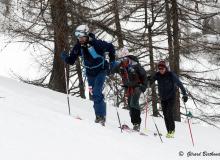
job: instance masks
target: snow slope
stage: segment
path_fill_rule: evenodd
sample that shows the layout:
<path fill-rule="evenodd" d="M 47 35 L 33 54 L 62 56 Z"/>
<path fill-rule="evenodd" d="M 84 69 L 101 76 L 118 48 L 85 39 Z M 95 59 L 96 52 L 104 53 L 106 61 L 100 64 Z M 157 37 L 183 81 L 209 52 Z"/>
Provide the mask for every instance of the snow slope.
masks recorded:
<path fill-rule="evenodd" d="M 157 124 L 163 135 L 162 136 L 164 143 L 161 143 L 158 136 L 153 136 L 155 129 L 151 116 L 148 114 L 147 125 L 147 132 L 148 136 L 141 136 L 136 133 L 121 133 L 118 127 L 118 123 L 115 108 L 108 105 L 108 112 L 106 128 L 94 123 L 94 115 L 92 106 L 92 102 L 74 97 L 70 98 L 72 116 L 68 116 L 68 110 L 66 102 L 66 95 L 43 88 L 38 87 L 17 82 L 6 78 L 0 77 L 0 160 L 89 160 L 144 160 L 149 159 L 160 160 L 168 159 L 172 160 L 181 159 L 206 159 L 215 160 L 220 159 L 220 154 L 217 156 L 196 156 L 186 157 L 191 152 L 196 153 L 205 152 L 210 152 L 220 153 L 220 130 L 212 127 L 204 127 L 193 125 L 192 128 L 195 141 L 195 147 L 192 147 L 188 129 L 187 123 L 176 123 L 176 134 L 174 139 L 166 139 L 164 135 L 166 134 L 163 119 L 159 118 L 155 118 Z M 129 116 L 127 111 L 119 109 L 122 122 L 130 125 Z M 179 151 L 183 151 L 184 155 L 179 157 Z M 79 115 L 83 120 L 75 119 Z M 144 122 L 142 127 L 144 129 Z"/>

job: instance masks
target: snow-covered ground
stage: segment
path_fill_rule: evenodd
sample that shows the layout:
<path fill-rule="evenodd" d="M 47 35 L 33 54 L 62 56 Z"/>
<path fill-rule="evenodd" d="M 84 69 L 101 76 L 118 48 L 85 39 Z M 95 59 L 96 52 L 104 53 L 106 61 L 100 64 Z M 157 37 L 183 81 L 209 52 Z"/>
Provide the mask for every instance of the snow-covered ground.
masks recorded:
<path fill-rule="evenodd" d="M 121 133 L 118 124 L 115 108 L 108 104 L 108 113 L 106 127 L 94 123 L 94 115 L 92 106 L 92 102 L 74 97 L 70 98 L 72 116 L 68 116 L 68 110 L 66 100 L 66 95 L 43 88 L 38 87 L 17 82 L 6 78 L 0 77 L 0 160 L 74 160 L 141 160 L 152 159 L 160 160 L 169 159 L 173 160 L 180 159 L 201 159 L 220 160 L 220 130 L 212 127 L 204 127 L 193 124 L 192 129 L 195 142 L 195 147 L 192 146 L 189 134 L 187 123 L 176 123 L 176 134 L 174 139 L 166 139 L 164 135 L 166 134 L 163 119 L 159 118 L 154 118 L 162 134 L 163 143 L 161 143 L 159 137 L 152 134 L 156 131 L 151 115 L 148 115 L 147 122 L 147 132 L 148 136 L 142 136 L 136 133 Z M 122 123 L 126 123 L 131 126 L 129 119 L 129 113 L 125 110 L 119 110 Z M 218 156 L 202 156 L 204 152 L 213 153 L 218 153 Z M 187 157 L 191 152 L 201 154 L 200 156 L 196 156 Z M 79 115 L 83 120 L 75 119 Z M 178 155 L 181 151 L 185 154 L 182 156 Z M 141 129 L 144 130 L 144 122 Z M 144 119 L 144 113 L 141 118 Z"/>

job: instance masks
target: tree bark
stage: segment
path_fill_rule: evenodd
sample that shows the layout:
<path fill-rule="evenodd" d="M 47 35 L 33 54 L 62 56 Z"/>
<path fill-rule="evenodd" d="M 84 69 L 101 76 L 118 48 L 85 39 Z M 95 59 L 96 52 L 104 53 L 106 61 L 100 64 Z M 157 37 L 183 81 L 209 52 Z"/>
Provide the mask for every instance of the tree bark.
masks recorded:
<path fill-rule="evenodd" d="M 151 26 L 148 26 L 148 32 L 149 48 L 150 64 L 151 72 L 153 73 L 155 71 L 154 62 L 153 53 L 152 34 L 152 30 Z M 152 104 L 153 112 L 153 116 L 157 117 L 159 113 L 158 114 L 157 103 L 157 97 L 155 83 L 151 86 L 152 93 L 151 98 L 152 96 Z"/>
<path fill-rule="evenodd" d="M 116 32 L 117 40 L 119 49 L 123 48 L 124 47 L 123 40 L 122 30 L 121 27 L 119 13 L 119 4 L 117 3 L 121 2 L 117 0 L 113 0 L 113 9 L 114 17 Z M 127 106 L 127 104 L 126 97 L 122 95 L 119 94 L 122 94 L 118 91 L 120 90 L 118 89 L 120 84 L 119 84 L 116 82 L 118 81 L 116 77 L 115 86 L 111 86 L 114 87 L 116 87 L 117 94 L 116 97 L 117 95 L 116 101 L 117 99 L 116 105 L 117 103 L 117 107 L 119 107 L 119 103 L 121 103 L 119 101 L 120 97 L 123 97 L 124 108 L 128 107 Z"/>
<path fill-rule="evenodd" d="M 80 62 L 79 58 L 78 58 L 75 64 L 76 64 L 76 69 L 78 77 L 79 83 L 79 85 L 80 97 L 85 99 L 86 98 L 85 93 L 85 86 L 84 88 L 85 85 L 83 80 L 83 76 Z"/>
<path fill-rule="evenodd" d="M 86 98 L 85 93 L 85 83 L 83 79 L 82 69 L 81 64 L 80 58 L 77 58 L 76 63 L 75 61 L 77 76 L 78 74 L 79 87 L 79 91 L 80 97 L 85 99 Z M 76 28 L 76 26 L 80 25 L 80 19 L 76 17 L 75 18 L 73 14 L 71 14 L 71 18 L 70 18 L 72 23 L 72 27 L 71 28 L 75 30 Z M 73 33 L 72 36 L 71 43 L 74 44 L 77 42 L 74 39 Z M 83 14 L 84 14 L 83 9 L 82 11 L 78 11 L 81 12 Z M 72 30 L 71 32 L 73 32 Z"/>
<path fill-rule="evenodd" d="M 118 41 L 119 48 L 122 48 L 124 46 L 123 41 L 123 39 L 121 27 L 119 14 L 118 1 L 119 0 L 113 0 L 113 6 L 115 22 L 116 30 Z"/>
<path fill-rule="evenodd" d="M 173 30 L 173 45 L 174 49 L 173 60 L 172 66 L 173 64 L 173 70 L 178 76 L 180 72 L 179 59 L 180 61 L 180 45 L 179 40 L 180 38 L 178 22 L 179 21 L 178 14 L 178 7 L 177 2 L 176 0 L 172 0 L 172 10 Z M 177 90 L 176 99 L 176 101 L 174 109 L 174 120 L 179 121 L 181 121 L 180 110 L 179 90 Z"/>
<path fill-rule="evenodd" d="M 169 6 L 170 2 L 170 0 L 165 0 L 166 16 L 167 29 L 168 43 L 168 48 L 169 54 L 168 52 L 169 57 L 169 61 L 170 69 L 173 70 L 173 42 L 172 35 L 172 31 L 171 26 L 172 28 L 171 23 L 171 15 L 170 11 L 171 11 Z"/>
<path fill-rule="evenodd" d="M 150 65 L 150 69 L 153 74 L 155 70 L 154 64 L 153 49 L 153 47 L 152 32 L 152 28 L 153 24 L 149 24 L 147 18 L 148 20 L 148 13 L 147 8 L 148 4 L 148 0 L 146 0 L 145 2 L 144 0 L 145 16 L 145 27 L 148 31 L 148 35 L 149 47 L 148 46 L 149 50 Z M 157 117 L 159 113 L 158 114 L 157 103 L 157 96 L 155 84 L 154 82 L 151 86 L 151 90 L 152 92 L 151 97 L 152 101 L 153 115 L 153 116 Z M 153 13 L 153 6 L 151 6 L 152 12 L 152 17 L 154 16 Z M 153 22 L 153 17 L 152 20 Z"/>
<path fill-rule="evenodd" d="M 64 0 L 50 0 L 51 14 L 52 21 L 54 33 L 54 56 L 52 72 L 49 83 L 49 88 L 57 91 L 65 93 L 66 91 L 65 75 L 64 68 L 64 64 L 60 57 L 60 53 L 63 51 L 67 51 L 69 50 L 68 41 L 68 33 L 67 18 L 65 2 Z"/>

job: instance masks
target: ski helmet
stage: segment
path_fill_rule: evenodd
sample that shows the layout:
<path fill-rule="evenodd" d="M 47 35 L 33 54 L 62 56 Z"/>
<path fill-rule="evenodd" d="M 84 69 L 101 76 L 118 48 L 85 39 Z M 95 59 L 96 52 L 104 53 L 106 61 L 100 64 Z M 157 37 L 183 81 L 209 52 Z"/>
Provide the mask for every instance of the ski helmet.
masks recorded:
<path fill-rule="evenodd" d="M 123 48 L 119 50 L 118 57 L 119 58 L 125 57 L 129 55 L 129 52 L 127 48 L 125 47 L 123 47 Z"/>
<path fill-rule="evenodd" d="M 88 36 L 89 32 L 89 27 L 86 25 L 80 25 L 76 28 L 75 32 L 75 36 L 78 38 L 86 36 Z"/>

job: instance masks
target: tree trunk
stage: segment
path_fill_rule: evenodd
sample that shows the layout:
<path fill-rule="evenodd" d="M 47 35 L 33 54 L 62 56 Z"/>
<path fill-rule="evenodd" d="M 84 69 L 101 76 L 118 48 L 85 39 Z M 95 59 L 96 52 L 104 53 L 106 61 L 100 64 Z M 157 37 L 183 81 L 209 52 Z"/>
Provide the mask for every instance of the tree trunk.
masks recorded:
<path fill-rule="evenodd" d="M 85 83 L 83 79 L 83 77 L 81 65 L 80 58 L 77 58 L 76 63 L 75 61 L 77 76 L 78 74 L 79 87 L 79 91 L 80 97 L 85 99 L 86 98 L 85 93 Z M 71 14 L 71 18 L 70 18 L 72 23 L 72 27 L 70 27 L 74 30 L 70 32 L 74 32 L 74 31 L 76 28 L 76 26 L 80 25 L 80 19 L 73 16 L 75 15 Z M 71 39 L 72 37 L 71 42 L 73 44 L 77 43 L 76 42 L 74 39 L 74 36 L 72 33 L 71 37 L 72 35 Z M 84 14 L 83 10 L 81 11 L 79 11 L 83 14 Z"/>
<path fill-rule="evenodd" d="M 64 64 L 60 57 L 60 53 L 65 50 L 67 51 L 69 50 L 68 43 L 68 33 L 67 18 L 65 2 L 64 0 L 50 0 L 51 14 L 52 21 L 54 33 L 54 58 L 52 72 L 49 83 L 49 88 L 57 91 L 65 93 L 66 91 L 65 75 L 64 68 Z"/>
<path fill-rule="evenodd" d="M 150 64 L 151 72 L 153 73 L 155 70 L 154 64 L 153 51 L 152 32 L 151 26 L 148 26 L 148 32 L 149 48 Z M 159 113 L 158 114 L 157 103 L 157 97 L 155 83 L 151 86 L 152 93 L 151 98 L 152 96 L 152 104 L 153 112 L 153 116 L 157 117 Z"/>
<path fill-rule="evenodd" d="M 121 27 L 119 13 L 118 4 L 118 0 L 113 0 L 114 13 L 115 21 L 116 30 L 118 41 L 119 48 L 122 48 L 124 46 L 123 43 L 123 39 Z"/>
<path fill-rule="evenodd" d="M 77 76 L 78 74 L 79 85 L 80 97 L 85 99 L 86 98 L 85 93 L 85 86 L 84 88 L 85 85 L 83 79 L 82 71 L 80 62 L 79 57 L 75 63 L 76 65 Z"/>
<path fill-rule="evenodd" d="M 119 7 L 118 0 L 113 0 L 113 8 L 114 16 L 116 31 L 117 40 L 119 49 L 123 48 L 124 46 L 123 41 L 123 37 L 121 27 L 119 14 L 119 10 L 118 5 Z M 117 89 L 116 89 L 118 94 L 115 96 L 117 96 L 116 100 L 117 98 L 117 105 L 118 103 L 117 107 L 119 107 L 119 101 L 120 97 L 123 97 L 124 108 L 128 107 L 127 106 L 127 101 L 125 96 L 121 95 L 119 94 L 121 94 L 118 89 L 118 86 L 119 85 L 121 85 L 117 83 L 117 84 L 114 84 L 117 86 L 115 86 Z M 115 82 L 115 83 L 118 81 L 117 78 Z"/>
<path fill-rule="evenodd" d="M 149 50 L 150 66 L 151 73 L 154 73 L 155 71 L 154 63 L 153 50 L 152 32 L 152 24 L 149 24 L 148 21 L 148 13 L 147 9 L 148 5 L 148 0 L 144 1 L 145 17 L 145 27 L 148 31 Z M 154 82 L 151 86 L 151 90 L 152 92 L 151 97 L 152 101 L 153 115 L 153 116 L 157 117 L 159 115 L 157 107 L 157 97 L 155 84 Z M 153 13 L 153 6 L 151 6 L 152 12 L 152 17 L 154 16 Z M 152 19 L 153 21 L 153 18 Z"/>
<path fill-rule="evenodd" d="M 177 2 L 176 0 L 172 0 L 172 6 L 173 12 L 172 10 L 173 17 L 172 15 L 173 23 L 173 44 L 174 48 L 173 63 L 173 71 L 178 75 L 179 75 L 180 69 L 179 62 L 180 56 L 179 51 L 180 53 L 180 47 L 179 38 L 180 38 L 178 22 L 178 7 Z M 176 101 L 174 109 L 174 119 L 177 121 L 181 121 L 180 111 L 179 90 L 177 90 L 176 99 Z"/>
<path fill-rule="evenodd" d="M 171 17 L 170 8 L 169 6 L 170 2 L 169 0 L 165 0 L 166 6 L 165 5 L 166 9 L 166 18 L 167 28 L 168 42 L 168 46 L 169 54 L 168 52 L 169 56 L 169 62 L 170 68 L 173 72 L 173 41 L 172 36 L 171 21 Z"/>

